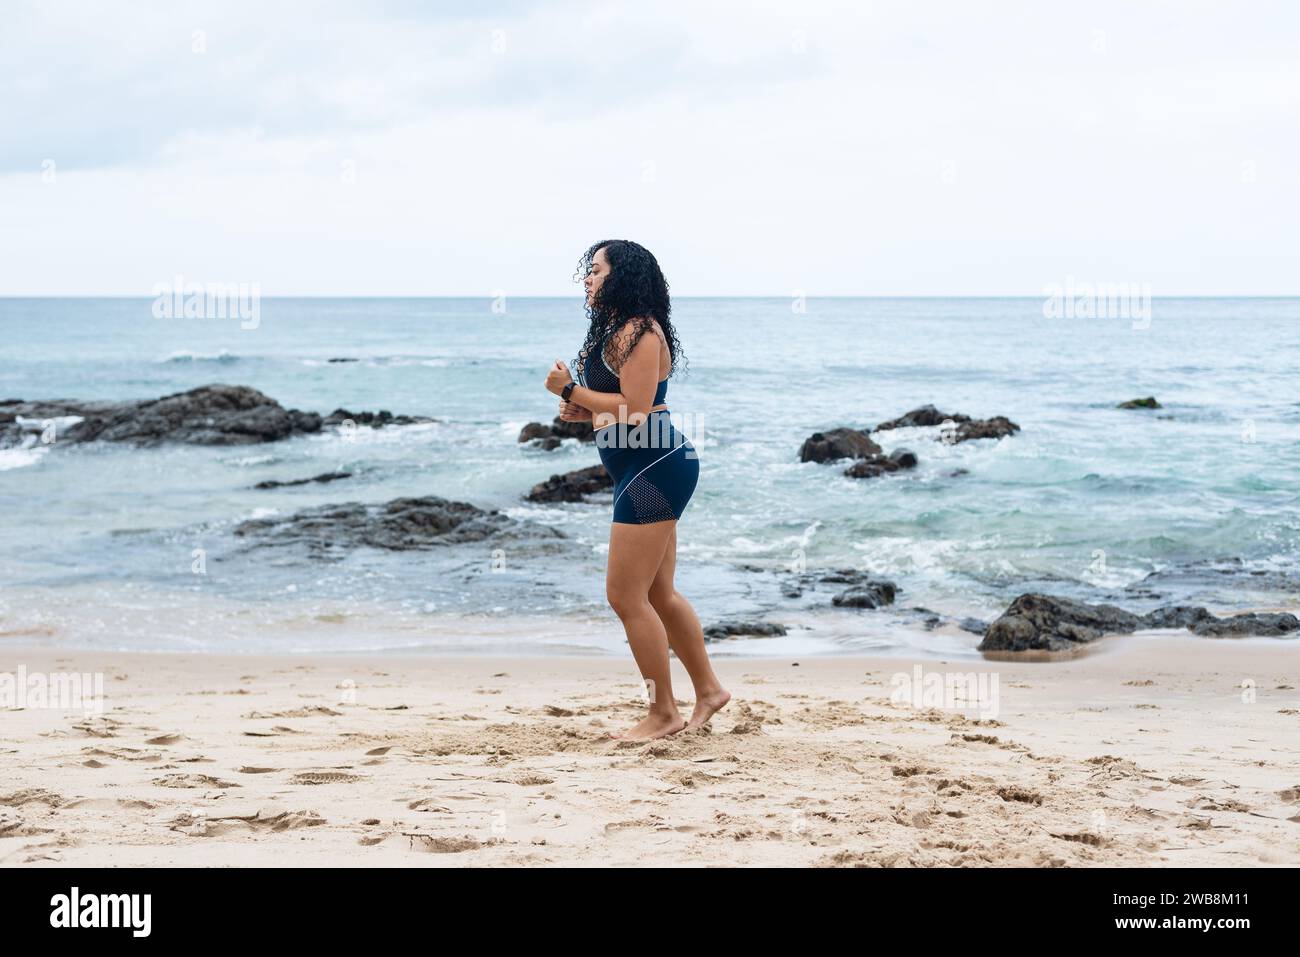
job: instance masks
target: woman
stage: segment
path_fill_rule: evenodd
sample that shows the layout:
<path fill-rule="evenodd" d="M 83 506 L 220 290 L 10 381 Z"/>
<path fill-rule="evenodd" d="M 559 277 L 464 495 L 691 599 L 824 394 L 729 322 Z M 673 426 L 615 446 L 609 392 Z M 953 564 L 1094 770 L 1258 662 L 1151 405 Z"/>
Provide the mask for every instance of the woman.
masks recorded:
<path fill-rule="evenodd" d="M 712 670 L 698 617 L 689 602 L 674 587 L 678 522 L 696 486 L 700 466 L 693 446 L 672 425 L 663 399 L 681 347 L 670 320 L 668 285 L 652 253 L 627 240 L 607 240 L 592 245 L 579 261 L 578 273 L 584 280 L 589 328 L 577 361 L 579 381 L 574 381 L 565 362 L 558 359 L 546 378 L 546 389 L 561 397 L 560 416 L 564 421 L 591 421 L 602 463 L 616 483 L 606 582 L 607 599 L 623 625 L 637 665 L 648 686 L 650 702 L 648 715 L 632 729 L 608 737 L 633 741 L 651 740 L 704 724 L 731 699 Z M 672 692 L 668 647 L 685 667 L 696 690 L 696 705 L 689 721 L 683 721 Z"/>

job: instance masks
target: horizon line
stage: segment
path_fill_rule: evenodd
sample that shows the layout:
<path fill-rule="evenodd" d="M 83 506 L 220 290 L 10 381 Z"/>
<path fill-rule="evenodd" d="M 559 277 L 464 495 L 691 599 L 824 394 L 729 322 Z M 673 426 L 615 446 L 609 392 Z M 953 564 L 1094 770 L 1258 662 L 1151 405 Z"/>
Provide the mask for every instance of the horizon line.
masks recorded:
<path fill-rule="evenodd" d="M 258 296 L 264 300 L 319 299 L 402 300 L 462 300 L 525 299 L 580 300 L 580 296 L 572 294 L 507 294 L 503 295 L 481 294 L 279 294 Z M 1040 300 L 1045 294 L 970 294 L 954 293 L 950 294 L 847 294 L 803 295 L 804 299 L 913 299 L 924 300 L 947 299 L 1013 299 Z M 47 299 L 95 299 L 150 300 L 158 297 L 148 294 L 104 294 L 92 293 L 70 294 L 22 294 L 0 293 L 0 300 Z M 1234 293 L 1150 295 L 1152 299 L 1300 299 L 1299 293 L 1238 294 Z M 788 300 L 796 297 L 789 294 L 710 294 L 700 295 L 678 294 L 669 298 L 686 300 L 701 299 L 767 299 Z M 1104 286 L 1108 283 L 1092 283 L 1084 285 Z"/>

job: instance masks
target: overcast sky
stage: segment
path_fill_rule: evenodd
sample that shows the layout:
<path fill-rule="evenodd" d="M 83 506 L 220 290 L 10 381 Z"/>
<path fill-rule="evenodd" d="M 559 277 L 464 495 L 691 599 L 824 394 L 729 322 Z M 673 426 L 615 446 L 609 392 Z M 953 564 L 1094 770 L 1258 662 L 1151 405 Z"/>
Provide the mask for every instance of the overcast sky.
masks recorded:
<path fill-rule="evenodd" d="M 572 295 L 575 259 L 596 238 L 634 238 L 655 252 L 676 295 L 1032 295 L 1065 280 L 1151 283 L 1153 295 L 1300 294 L 1300 4 L 1286 2 L 960 0 L 889 2 L 597 3 L 225 2 L 213 3 L 7 2 L 0 31 L 0 295 L 144 295 L 179 272 L 193 282 L 260 282 L 262 295 Z"/>

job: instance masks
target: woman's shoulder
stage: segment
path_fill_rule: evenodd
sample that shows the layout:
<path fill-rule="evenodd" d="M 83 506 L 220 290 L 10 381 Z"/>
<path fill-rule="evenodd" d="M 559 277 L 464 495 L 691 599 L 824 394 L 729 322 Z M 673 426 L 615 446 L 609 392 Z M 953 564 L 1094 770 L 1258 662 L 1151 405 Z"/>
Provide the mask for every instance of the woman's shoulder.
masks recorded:
<path fill-rule="evenodd" d="M 643 319 L 647 321 L 647 326 L 650 331 L 653 331 L 656 336 L 666 344 L 667 339 L 661 324 L 652 316 L 647 316 Z"/>
<path fill-rule="evenodd" d="M 637 334 L 637 330 L 645 328 L 654 333 L 658 338 L 666 343 L 667 339 L 659 322 L 652 316 L 637 316 L 630 319 L 614 331 L 613 338 L 620 346 L 624 346 Z"/>

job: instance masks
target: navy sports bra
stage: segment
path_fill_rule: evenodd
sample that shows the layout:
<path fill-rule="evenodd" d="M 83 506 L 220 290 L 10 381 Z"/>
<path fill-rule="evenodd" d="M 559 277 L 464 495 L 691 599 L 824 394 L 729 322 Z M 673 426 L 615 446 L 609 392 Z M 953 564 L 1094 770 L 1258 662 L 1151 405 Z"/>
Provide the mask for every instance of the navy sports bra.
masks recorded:
<path fill-rule="evenodd" d="M 588 360 L 584 365 L 581 384 L 595 391 L 611 393 L 620 393 L 621 389 L 619 377 L 608 366 L 604 360 L 604 352 L 606 337 L 602 336 L 595 350 L 600 362 Z M 665 403 L 668 381 L 667 377 L 659 382 L 651 407 Z"/>

